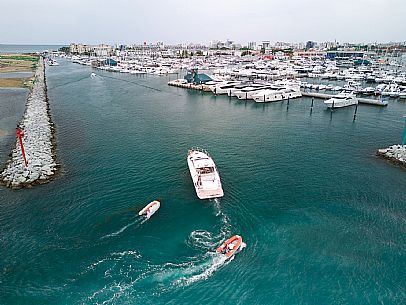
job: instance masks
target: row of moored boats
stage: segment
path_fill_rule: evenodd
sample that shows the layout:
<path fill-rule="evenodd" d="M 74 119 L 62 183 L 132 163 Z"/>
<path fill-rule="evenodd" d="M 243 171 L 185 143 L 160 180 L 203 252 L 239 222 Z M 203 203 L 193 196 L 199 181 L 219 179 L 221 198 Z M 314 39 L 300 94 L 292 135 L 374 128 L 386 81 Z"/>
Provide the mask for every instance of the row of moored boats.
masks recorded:
<path fill-rule="evenodd" d="M 213 80 L 201 85 L 203 91 L 211 92 L 217 95 L 227 95 L 230 97 L 235 97 L 241 100 L 253 100 L 258 103 L 282 101 L 283 100 L 297 98 L 302 96 L 300 89 L 300 82 L 293 80 L 284 80 L 272 82 L 233 81 L 215 81 Z M 187 81 L 183 79 L 179 79 L 169 82 L 169 84 L 174 85 L 182 84 L 186 85 Z"/>

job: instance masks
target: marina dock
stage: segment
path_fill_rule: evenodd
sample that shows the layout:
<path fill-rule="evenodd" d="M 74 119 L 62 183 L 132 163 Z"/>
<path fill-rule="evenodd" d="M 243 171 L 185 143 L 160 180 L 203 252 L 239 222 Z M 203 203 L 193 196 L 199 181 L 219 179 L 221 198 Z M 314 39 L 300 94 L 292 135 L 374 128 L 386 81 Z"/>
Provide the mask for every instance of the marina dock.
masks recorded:
<path fill-rule="evenodd" d="M 387 106 L 388 104 L 389 103 L 385 100 L 368 99 L 364 98 L 357 98 L 359 103 L 362 104 L 366 104 L 380 106 Z M 303 96 L 316 98 L 323 99 L 329 99 L 335 96 L 331 94 L 319 93 L 313 92 L 301 91 L 302 95 Z"/>
<path fill-rule="evenodd" d="M 205 86 L 201 84 L 194 84 L 190 83 L 182 82 L 178 80 L 168 81 L 168 85 L 173 86 L 189 89 L 205 91 Z M 364 98 L 357 98 L 359 103 L 361 104 L 365 104 L 379 106 L 387 106 L 388 102 L 385 100 L 370 99 Z M 316 98 L 320 99 L 324 99 L 326 100 L 331 98 L 335 96 L 332 94 L 313 92 L 301 91 L 302 95 L 302 96 Z"/>
<path fill-rule="evenodd" d="M 203 85 L 188 83 L 184 83 L 177 80 L 172 80 L 174 81 L 169 81 L 168 84 L 170 86 L 174 86 L 189 89 L 200 90 L 204 90 Z"/>

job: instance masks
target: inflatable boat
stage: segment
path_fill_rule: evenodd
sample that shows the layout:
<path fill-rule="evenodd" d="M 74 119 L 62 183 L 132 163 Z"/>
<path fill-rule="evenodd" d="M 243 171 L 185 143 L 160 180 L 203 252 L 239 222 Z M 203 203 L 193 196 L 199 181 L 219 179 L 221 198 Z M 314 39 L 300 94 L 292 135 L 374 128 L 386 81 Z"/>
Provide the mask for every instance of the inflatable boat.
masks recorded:
<path fill-rule="evenodd" d="M 146 215 L 146 218 L 149 219 L 160 207 L 160 202 L 157 200 L 155 200 L 151 202 L 141 210 L 138 214 L 138 215 L 143 216 L 141 215 Z"/>
<path fill-rule="evenodd" d="M 241 250 L 245 245 L 242 240 L 242 237 L 238 235 L 234 235 L 223 243 L 216 251 L 218 253 L 225 255 L 226 257 L 230 257 Z"/>

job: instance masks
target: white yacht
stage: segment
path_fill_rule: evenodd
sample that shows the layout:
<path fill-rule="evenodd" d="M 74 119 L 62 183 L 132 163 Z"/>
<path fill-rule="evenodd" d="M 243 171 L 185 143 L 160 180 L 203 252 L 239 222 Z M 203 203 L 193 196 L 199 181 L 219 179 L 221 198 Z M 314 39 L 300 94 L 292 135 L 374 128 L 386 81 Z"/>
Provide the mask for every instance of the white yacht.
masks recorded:
<path fill-rule="evenodd" d="M 254 98 L 252 96 L 262 90 L 269 89 L 273 86 L 269 85 L 253 84 L 238 91 L 234 92 L 235 96 L 239 99 L 245 99 L 245 100 Z"/>
<path fill-rule="evenodd" d="M 268 102 L 273 102 L 285 100 L 300 97 L 302 96 L 300 89 L 300 87 L 292 87 L 288 88 L 283 88 L 276 90 L 272 89 L 268 89 L 260 91 L 252 96 L 252 97 L 257 103 Z"/>
<path fill-rule="evenodd" d="M 236 85 L 232 88 L 230 88 L 228 92 L 228 96 L 232 97 L 236 96 L 235 94 L 236 92 L 241 90 L 245 88 L 253 85 L 253 83 L 251 82 L 243 82 L 241 83 Z"/>
<path fill-rule="evenodd" d="M 344 93 L 342 92 L 323 102 L 329 108 L 339 108 L 358 104 L 358 100 L 354 94 L 352 93 Z"/>
<path fill-rule="evenodd" d="M 198 148 L 193 148 L 188 151 L 187 160 L 188 165 L 196 193 L 199 199 L 206 199 L 213 198 L 222 197 L 224 194 L 221 183 L 219 174 L 217 170 L 214 162 L 206 151 Z"/>
<path fill-rule="evenodd" d="M 235 86 L 236 85 L 240 83 L 239 81 L 229 81 L 225 82 L 217 84 L 213 87 L 211 87 L 212 92 L 219 95 L 222 94 L 228 94 L 229 90 Z"/>

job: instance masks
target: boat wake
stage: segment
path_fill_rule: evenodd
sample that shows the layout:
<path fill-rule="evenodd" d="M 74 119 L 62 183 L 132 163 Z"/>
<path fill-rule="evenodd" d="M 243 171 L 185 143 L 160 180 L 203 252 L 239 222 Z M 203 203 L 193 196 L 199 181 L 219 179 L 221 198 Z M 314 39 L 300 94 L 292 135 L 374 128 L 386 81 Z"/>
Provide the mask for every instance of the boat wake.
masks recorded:
<path fill-rule="evenodd" d="M 213 199 L 213 204 L 215 211 L 216 214 L 215 215 L 220 218 L 221 222 L 221 238 L 223 239 L 225 237 L 230 235 L 231 231 L 231 225 L 228 216 L 221 210 L 220 201 L 218 198 Z"/>
<path fill-rule="evenodd" d="M 213 237 L 213 233 L 203 230 L 194 230 L 190 235 L 187 241 L 187 243 L 190 247 L 207 251 L 214 248 L 218 243 L 218 240 L 221 238 L 218 236 Z"/>
<path fill-rule="evenodd" d="M 104 239 L 116 236 L 122 233 L 128 228 L 132 226 L 136 225 L 136 229 L 137 228 L 146 222 L 149 219 L 142 217 L 138 217 L 140 218 L 137 218 L 132 222 L 124 226 L 118 230 L 112 233 L 103 236 L 99 239 Z"/>
<path fill-rule="evenodd" d="M 186 242 L 189 247 L 205 252 L 202 257 L 197 257 L 186 264 L 174 265 L 173 264 L 166 266 L 169 270 L 158 273 L 158 277 L 154 278 L 158 281 L 170 280 L 172 286 L 186 286 L 201 280 L 205 280 L 211 276 L 216 270 L 232 261 L 234 257 L 228 258 L 222 255 L 218 255 L 215 250 L 224 238 L 230 235 L 231 227 L 228 217 L 221 209 L 220 199 L 212 199 L 216 217 L 219 217 L 221 221 L 219 231 L 217 234 L 204 230 L 196 230 L 192 232 Z"/>
<path fill-rule="evenodd" d="M 141 259 L 141 255 L 134 251 L 124 251 L 111 254 L 104 258 L 98 260 L 88 266 L 81 274 L 80 278 L 85 279 L 93 277 L 97 277 L 99 282 L 99 287 L 89 293 L 81 302 L 85 303 L 89 302 L 93 304 L 107 304 L 130 303 L 130 300 L 152 297 L 167 293 L 182 287 L 188 286 L 195 282 L 208 279 L 214 272 L 231 261 L 233 257 L 228 259 L 213 252 L 207 253 L 202 257 L 199 256 L 190 258 L 190 261 L 181 263 L 168 263 L 156 265 Z"/>
<path fill-rule="evenodd" d="M 97 260 L 88 266 L 82 276 L 86 278 L 94 276 L 102 283 L 87 295 L 85 302 L 109 304 L 126 303 L 130 300 L 154 297 L 177 290 L 181 287 L 185 287 L 197 282 L 206 280 L 212 276 L 220 269 L 234 260 L 234 256 L 226 257 L 215 252 L 220 243 L 230 235 L 231 227 L 228 217 L 222 210 L 218 199 L 214 199 L 213 210 L 219 221 L 212 231 L 198 230 L 191 232 L 185 242 L 190 249 L 191 256 L 179 258 L 179 261 L 158 263 L 154 263 L 141 257 L 136 251 L 127 251 L 120 253 L 114 253 Z M 106 238 L 117 236 L 131 226 L 139 226 L 146 222 L 146 218 L 138 218 L 112 233 L 102 236 Z"/>
<path fill-rule="evenodd" d="M 218 255 L 218 254 L 212 252 L 205 254 L 204 260 L 200 259 L 181 264 L 165 264 L 162 271 L 156 272 L 153 277 L 153 280 L 168 287 L 174 287 L 187 286 L 195 282 L 208 279 L 214 272 L 224 265 L 228 264 L 233 258 L 228 259 L 227 257 Z"/>

